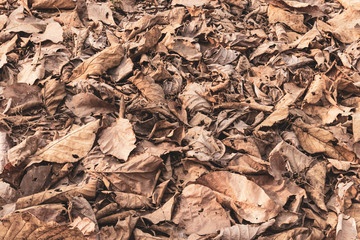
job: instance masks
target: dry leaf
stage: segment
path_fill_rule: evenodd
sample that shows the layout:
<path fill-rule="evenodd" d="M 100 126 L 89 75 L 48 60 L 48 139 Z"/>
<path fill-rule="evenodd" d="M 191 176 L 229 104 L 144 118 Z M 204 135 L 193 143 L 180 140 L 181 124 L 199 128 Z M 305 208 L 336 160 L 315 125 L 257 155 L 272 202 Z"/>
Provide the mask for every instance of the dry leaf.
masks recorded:
<path fill-rule="evenodd" d="M 120 118 L 109 127 L 103 130 L 98 141 L 101 149 L 105 154 L 110 154 L 122 160 L 127 160 L 130 153 L 135 147 L 136 138 L 134 132 L 133 132 L 131 123 L 126 119 Z"/>
<path fill-rule="evenodd" d="M 218 199 L 227 204 L 231 204 L 234 208 L 233 210 L 243 218 L 252 223 L 259 223 L 267 221 L 277 215 L 281 211 L 281 206 L 277 205 L 266 193 L 264 190 L 255 183 L 249 180 L 245 176 L 224 171 L 214 172 L 201 177 L 196 182 L 210 188 L 216 193 Z M 226 202 L 230 201 L 230 203 Z"/>
<path fill-rule="evenodd" d="M 187 234 L 191 234 L 196 233 L 201 235 L 206 234 L 213 233 L 223 228 L 230 227 L 230 222 L 227 214 L 220 204 L 217 202 L 215 193 L 211 189 L 207 187 L 196 184 L 191 184 L 184 189 L 179 197 L 179 204 L 174 214 L 173 218 L 173 222 L 180 225 L 180 227 L 184 228 Z"/>
<path fill-rule="evenodd" d="M 96 120 L 85 125 L 73 131 L 61 138 L 50 143 L 45 147 L 37 151 L 31 159 L 32 163 L 41 162 L 43 161 L 60 163 L 75 162 L 79 161 L 81 158 L 85 157 L 92 147 L 96 137 L 96 133 L 99 127 L 99 120 Z"/>
<path fill-rule="evenodd" d="M 101 75 L 106 71 L 111 68 L 119 65 L 124 55 L 124 49 L 120 44 L 109 47 L 102 51 L 94 55 L 82 63 L 77 67 L 73 71 L 73 73 L 68 81 L 73 81 L 81 79 L 87 79 L 91 75 Z"/>

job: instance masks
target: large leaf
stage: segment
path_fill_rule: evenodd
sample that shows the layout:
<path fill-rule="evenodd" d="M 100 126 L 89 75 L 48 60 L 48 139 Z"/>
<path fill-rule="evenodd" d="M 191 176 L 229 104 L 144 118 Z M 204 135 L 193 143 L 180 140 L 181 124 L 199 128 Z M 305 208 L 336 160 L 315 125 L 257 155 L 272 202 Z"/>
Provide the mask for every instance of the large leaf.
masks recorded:
<path fill-rule="evenodd" d="M 37 151 L 32 158 L 32 163 L 44 161 L 60 163 L 75 162 L 79 161 L 81 158 L 85 157 L 92 147 L 96 137 L 96 133 L 99 127 L 99 120 L 96 120 L 85 125 L 73 131 L 61 138 L 52 142 L 42 149 Z"/>

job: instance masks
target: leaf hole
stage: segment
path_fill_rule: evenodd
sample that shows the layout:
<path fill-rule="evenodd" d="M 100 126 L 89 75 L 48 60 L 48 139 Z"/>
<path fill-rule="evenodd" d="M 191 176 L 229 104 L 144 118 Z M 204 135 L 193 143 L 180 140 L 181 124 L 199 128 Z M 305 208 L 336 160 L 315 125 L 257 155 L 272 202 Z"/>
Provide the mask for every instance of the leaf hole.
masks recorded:
<path fill-rule="evenodd" d="M 76 159 L 80 158 L 79 157 L 78 155 L 74 154 L 72 154 L 72 157 Z"/>

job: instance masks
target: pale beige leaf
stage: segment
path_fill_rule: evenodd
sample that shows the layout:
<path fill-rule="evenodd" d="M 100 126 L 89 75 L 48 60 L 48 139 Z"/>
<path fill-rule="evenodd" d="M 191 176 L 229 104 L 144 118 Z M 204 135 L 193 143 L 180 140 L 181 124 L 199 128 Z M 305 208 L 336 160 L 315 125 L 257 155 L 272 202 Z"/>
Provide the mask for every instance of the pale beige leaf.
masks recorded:
<path fill-rule="evenodd" d="M 85 125 L 73 131 L 61 138 L 50 143 L 42 149 L 38 150 L 32 158 L 32 163 L 44 161 L 60 163 L 75 162 L 79 161 L 81 158 L 85 157 L 92 147 L 96 137 L 96 133 L 99 127 L 99 120 L 96 120 Z"/>
<path fill-rule="evenodd" d="M 357 0 L 336 0 L 339 2 L 343 5 L 343 7 L 347 9 L 349 8 L 354 10 L 358 10 L 359 12 L 360 8 L 360 2 Z"/>
<path fill-rule="evenodd" d="M 360 141 L 360 108 L 356 108 L 356 112 L 352 114 L 352 120 L 353 124 L 352 129 L 353 129 L 354 141 L 356 142 Z"/>
<path fill-rule="evenodd" d="M 349 8 L 337 14 L 327 22 L 331 25 L 334 36 L 339 40 L 344 43 L 351 43 L 358 40 L 360 36 L 360 33 L 357 26 L 360 24 L 360 11 L 354 10 Z"/>
<path fill-rule="evenodd" d="M 353 240 L 357 239 L 357 235 L 358 233 L 356 227 L 356 223 L 354 218 L 347 216 L 342 213 L 338 216 L 338 223 L 336 229 L 336 240 L 340 240 L 345 239 Z"/>
<path fill-rule="evenodd" d="M 87 79 L 89 75 L 101 75 L 106 71 L 111 68 L 119 65 L 124 55 L 124 50 L 122 45 L 118 44 L 107 48 L 104 50 L 94 55 L 82 63 L 77 67 L 73 71 L 73 73 L 69 81 L 73 81 L 79 79 Z"/>
<path fill-rule="evenodd" d="M 98 141 L 100 146 L 101 151 L 106 154 L 110 154 L 122 160 L 127 160 L 130 153 L 136 147 L 135 142 L 136 142 L 136 138 L 132 128 L 132 126 L 128 119 L 120 118 L 109 127 L 104 130 L 100 135 L 100 137 Z"/>

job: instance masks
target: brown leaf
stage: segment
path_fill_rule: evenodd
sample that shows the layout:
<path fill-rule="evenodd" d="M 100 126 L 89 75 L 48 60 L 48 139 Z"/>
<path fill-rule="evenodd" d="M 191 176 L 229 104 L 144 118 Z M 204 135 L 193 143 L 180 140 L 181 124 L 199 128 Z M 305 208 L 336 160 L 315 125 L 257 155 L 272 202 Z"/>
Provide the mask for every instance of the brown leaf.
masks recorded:
<path fill-rule="evenodd" d="M 166 102 L 165 101 L 165 95 L 160 85 L 156 84 L 154 80 L 149 76 L 145 76 L 140 72 L 137 73 L 137 74 L 129 79 L 140 91 L 143 95 L 145 97 L 151 102 L 157 103 L 157 104 Z"/>
<path fill-rule="evenodd" d="M 355 157 L 354 153 L 339 145 L 331 143 L 336 140 L 335 139 L 332 133 L 324 129 L 318 128 L 303 122 L 298 118 L 294 123 L 293 128 L 301 145 L 306 152 L 311 153 L 324 153 L 328 156 L 336 159 L 348 161 L 354 161 Z"/>
<path fill-rule="evenodd" d="M 104 177 L 112 184 L 112 188 L 116 191 L 118 191 L 139 194 L 148 197 L 150 197 L 155 187 L 156 182 L 158 175 L 159 169 L 162 165 L 163 161 L 160 157 L 153 156 L 147 153 L 145 153 L 132 157 L 124 164 L 113 164 L 102 169 L 95 169 L 100 173 L 104 173 Z"/>
<path fill-rule="evenodd" d="M 128 119 L 120 118 L 109 127 L 103 130 L 98 141 L 101 149 L 105 154 L 111 154 L 119 159 L 127 161 L 128 157 L 131 152 L 135 147 L 136 138 L 134 133 L 132 129 L 132 126 Z"/>
<path fill-rule="evenodd" d="M 111 68 L 119 65 L 124 55 L 124 51 L 123 46 L 119 44 L 107 48 L 104 50 L 94 55 L 82 63 L 73 70 L 73 73 L 69 81 L 73 81 L 81 79 L 87 79 L 91 75 L 101 75 L 106 71 Z"/>
<path fill-rule="evenodd" d="M 213 233 L 223 228 L 230 227 L 230 222 L 227 214 L 220 204 L 217 202 L 215 193 L 209 188 L 201 185 L 195 184 L 191 184 L 184 189 L 179 197 L 179 204 L 174 214 L 173 218 L 173 222 L 180 225 L 180 227 L 184 228 L 187 234 L 192 234 L 194 233 L 204 235 L 205 234 Z"/>
<path fill-rule="evenodd" d="M 237 224 L 227 228 L 221 229 L 219 235 L 218 235 L 213 239 L 230 240 L 235 239 L 250 240 L 255 239 L 255 237 L 260 235 L 261 234 L 266 231 L 266 229 L 270 227 L 276 221 L 273 219 L 260 225 L 251 225 Z"/>
<path fill-rule="evenodd" d="M 40 220 L 31 214 L 31 213 L 26 212 L 22 213 L 13 213 L 8 215 L 1 219 L 0 226 L 0 238 L 3 239 L 15 240 L 16 239 L 27 239 L 31 240 L 42 239 L 48 239 L 53 236 L 62 239 L 67 239 L 82 240 L 86 239 L 82 234 L 77 228 L 74 229 L 67 225 L 62 225 L 52 222 L 47 223 Z"/>
<path fill-rule="evenodd" d="M 30 4 L 32 9 L 71 9 L 75 8 L 76 5 L 75 5 L 74 1 L 70 0 L 30 0 L 29 3 Z"/>
<path fill-rule="evenodd" d="M 69 196 L 76 196 L 81 195 L 86 198 L 90 199 L 94 199 L 96 194 L 97 179 L 90 179 L 88 182 L 81 185 L 76 185 L 62 186 L 56 189 L 52 189 L 41 192 L 28 196 L 20 198 L 16 201 L 16 209 L 23 209 L 31 206 L 35 206 L 44 203 L 54 203 L 67 202 Z"/>
<path fill-rule="evenodd" d="M 275 23 L 280 22 L 285 24 L 295 31 L 302 33 L 306 33 L 307 32 L 307 28 L 304 24 L 304 16 L 299 14 L 292 13 L 282 9 L 274 6 L 271 3 L 268 8 L 268 12 L 269 22 L 271 23 Z"/>
<path fill-rule="evenodd" d="M 175 204 L 175 200 L 177 196 L 178 195 L 175 195 L 169 199 L 163 206 L 159 208 L 155 211 L 151 213 L 144 216 L 143 217 L 151 221 L 152 223 L 157 224 L 160 222 L 165 221 L 171 221 L 172 219 L 173 211 Z"/>
<path fill-rule="evenodd" d="M 325 211 L 327 211 L 325 204 L 324 198 L 325 194 L 325 187 L 326 173 L 327 171 L 326 166 L 324 162 L 317 162 L 314 166 L 310 167 L 306 174 L 306 178 L 309 182 L 309 185 L 306 185 L 305 187 L 307 191 L 310 195 L 313 200 L 319 208 Z"/>
<path fill-rule="evenodd" d="M 85 125 L 73 131 L 61 138 L 50 143 L 45 147 L 37 151 L 32 158 L 32 163 L 41 162 L 43 161 L 60 163 L 75 162 L 79 161 L 81 158 L 85 157 L 92 147 L 96 137 L 96 133 L 99 127 L 99 120 L 96 120 Z"/>
<path fill-rule="evenodd" d="M 115 112 L 116 109 L 114 105 L 108 103 L 102 100 L 93 94 L 89 93 L 79 93 L 71 98 L 71 100 L 67 100 L 65 103 L 66 105 L 76 116 L 81 117 L 85 117 L 94 114 L 104 114 L 108 113 Z"/>
<path fill-rule="evenodd" d="M 208 187 L 215 191 L 218 199 L 223 199 L 223 202 L 231 201 L 235 206 L 234 211 L 247 221 L 254 223 L 259 223 L 267 221 L 277 215 L 282 208 L 277 204 L 268 196 L 264 190 L 255 183 L 249 180 L 244 176 L 228 172 L 222 171 L 220 172 L 213 172 L 199 178 L 196 182 Z"/>
<path fill-rule="evenodd" d="M 323 91 L 325 90 L 325 78 L 320 75 L 316 75 L 315 78 L 311 84 L 306 95 L 305 96 L 304 101 L 311 104 L 315 104 L 321 99 L 323 95 Z"/>
<path fill-rule="evenodd" d="M 65 85 L 62 83 L 54 79 L 50 79 L 50 80 L 46 82 L 44 88 L 42 89 L 42 93 L 44 101 L 44 104 L 48 112 L 53 116 L 56 112 L 58 107 L 63 100 L 66 95 L 65 89 Z"/>

